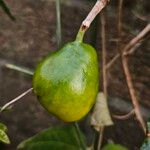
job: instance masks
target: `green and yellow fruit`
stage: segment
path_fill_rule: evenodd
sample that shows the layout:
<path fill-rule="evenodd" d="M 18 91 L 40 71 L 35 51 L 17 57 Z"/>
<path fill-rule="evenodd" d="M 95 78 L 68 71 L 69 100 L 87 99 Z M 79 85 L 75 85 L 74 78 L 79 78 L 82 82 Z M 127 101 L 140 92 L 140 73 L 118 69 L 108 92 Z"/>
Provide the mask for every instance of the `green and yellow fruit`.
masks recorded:
<path fill-rule="evenodd" d="M 89 112 L 95 101 L 98 91 L 98 86 L 99 82 L 98 80 L 99 76 L 98 67 L 97 55 L 95 49 L 91 46 L 82 42 L 82 41 L 77 38 L 77 40 L 73 42 L 67 44 L 61 49 L 49 55 L 40 62 L 37 67 L 34 74 L 33 79 L 33 87 L 34 91 L 37 96 L 39 101 L 44 108 L 49 112 L 53 114 L 62 120 L 66 122 L 70 122 L 79 120 L 85 116 Z"/>

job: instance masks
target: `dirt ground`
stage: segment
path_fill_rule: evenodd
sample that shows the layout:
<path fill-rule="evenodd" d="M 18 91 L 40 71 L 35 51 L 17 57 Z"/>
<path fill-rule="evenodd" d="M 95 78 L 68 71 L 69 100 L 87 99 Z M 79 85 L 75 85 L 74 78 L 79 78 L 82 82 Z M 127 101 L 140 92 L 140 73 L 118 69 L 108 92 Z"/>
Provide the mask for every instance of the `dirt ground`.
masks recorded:
<path fill-rule="evenodd" d="M 4 68 L 1 64 L 2 61 L 10 62 L 33 69 L 42 57 L 57 49 L 55 32 L 56 28 L 55 11 L 55 3 L 48 0 L 36 0 L 36 4 L 34 0 L 6 0 L 17 19 L 16 22 L 12 22 L 0 8 L 0 87 L 0 106 L 1 106 L 21 93 L 32 86 L 32 77 L 15 71 Z M 8 133 L 12 143 L 8 146 L 1 145 L 0 149 L 5 150 L 15 150 L 19 142 L 35 134 L 45 128 L 57 126 L 56 125 L 65 124 L 58 120 L 53 116 L 45 111 L 39 104 L 36 99 L 35 95 L 32 93 L 23 98 L 13 106 L 12 110 L 6 113 L 0 114 L 0 120 L 8 126 Z M 150 105 L 149 99 L 150 95 L 149 91 L 150 85 L 149 79 L 150 73 L 149 60 L 150 58 L 148 37 L 146 37 L 135 53 L 130 58 L 130 67 L 135 87 L 137 91 L 138 98 L 142 106 L 149 111 Z M 116 125 L 109 127 L 105 130 L 104 143 L 106 143 L 108 139 L 118 143 L 122 144 L 132 150 L 138 150 L 144 138 L 142 131 L 136 120 L 133 118 L 128 120 L 120 121 L 114 120 Z M 63 43 L 74 40 L 77 32 L 82 21 L 86 16 L 90 9 L 93 3 L 78 0 L 73 6 L 62 4 L 62 35 Z M 109 96 L 111 101 L 116 97 L 126 102 L 130 102 L 127 86 L 124 77 L 123 71 L 121 71 L 121 64 L 119 60 L 111 67 L 108 73 L 108 86 Z M 123 21 L 123 34 L 122 32 L 123 45 L 129 42 L 140 30 L 144 28 L 147 22 L 140 19 L 134 14 L 135 7 L 131 4 L 126 3 L 124 8 Z M 111 2 L 107 8 L 106 28 L 107 36 L 107 61 L 111 60 L 116 53 L 116 44 L 117 34 L 116 30 L 117 20 L 117 13 L 116 2 Z M 86 36 L 85 41 L 96 47 L 99 58 L 100 65 L 101 67 L 101 49 L 100 26 L 100 17 L 97 17 L 97 21 L 95 21 Z M 92 131 L 87 125 L 88 119 L 84 119 L 81 123 L 81 128 L 86 134 L 90 142 L 92 137 L 91 135 Z M 112 113 L 125 113 L 121 110 L 115 108 L 110 105 L 110 109 Z M 119 103 L 115 104 L 119 106 Z"/>

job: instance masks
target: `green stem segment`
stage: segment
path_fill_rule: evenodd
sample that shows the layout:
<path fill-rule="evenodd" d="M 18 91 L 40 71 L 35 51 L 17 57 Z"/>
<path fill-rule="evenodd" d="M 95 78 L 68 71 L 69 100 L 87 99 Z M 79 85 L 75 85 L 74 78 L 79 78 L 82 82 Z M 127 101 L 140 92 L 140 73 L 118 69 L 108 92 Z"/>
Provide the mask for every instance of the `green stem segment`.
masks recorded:
<path fill-rule="evenodd" d="M 81 25 L 81 26 L 78 32 L 76 37 L 76 41 L 81 42 L 83 41 L 84 35 L 86 31 L 86 27 L 85 27 Z"/>

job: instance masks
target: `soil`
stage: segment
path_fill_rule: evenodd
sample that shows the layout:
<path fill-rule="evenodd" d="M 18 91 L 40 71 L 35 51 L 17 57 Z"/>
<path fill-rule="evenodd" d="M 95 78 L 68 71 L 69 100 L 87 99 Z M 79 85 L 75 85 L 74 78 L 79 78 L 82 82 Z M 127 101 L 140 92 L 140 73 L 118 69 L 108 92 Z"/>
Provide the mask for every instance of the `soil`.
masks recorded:
<path fill-rule="evenodd" d="M 17 18 L 16 22 L 11 21 L 4 12 L 0 9 L 0 89 L 0 106 L 17 96 L 32 86 L 32 76 L 26 75 L 22 73 L 7 69 L 3 66 L 1 62 L 5 61 L 24 66 L 33 69 L 40 60 L 50 52 L 57 50 L 57 41 L 55 33 L 56 29 L 55 10 L 55 3 L 48 0 L 36 0 L 36 4 L 34 0 L 6 0 L 13 13 Z M 56 126 L 64 123 L 58 120 L 53 116 L 45 111 L 39 104 L 36 99 L 35 95 L 32 93 L 27 95 L 14 105 L 10 111 L 0 114 L 0 120 L 8 126 L 8 134 L 11 140 L 11 144 L 8 146 L 2 145 L 1 150 L 15 150 L 17 145 L 23 140 L 37 133 L 43 129 Z M 130 70 L 131 70 L 135 88 L 137 92 L 137 95 L 141 105 L 149 110 L 150 104 L 149 99 L 150 95 L 149 91 L 150 85 L 149 80 L 150 72 L 149 61 L 150 57 L 148 35 L 142 42 L 133 55 L 129 58 Z M 114 120 L 116 125 L 106 128 L 104 136 L 104 144 L 109 140 L 113 140 L 114 142 L 122 144 L 132 150 L 138 150 L 144 139 L 144 136 L 140 126 L 134 118 L 122 121 Z M 75 5 L 70 5 L 62 4 L 62 36 L 63 44 L 69 41 L 73 41 L 79 28 L 81 23 L 88 13 L 93 3 L 94 2 L 87 2 L 78 0 Z M 108 73 L 108 91 L 112 101 L 114 96 L 125 101 L 129 102 L 130 98 L 119 58 L 116 63 L 111 67 Z M 130 2 L 126 2 L 123 15 L 123 24 L 122 41 L 123 45 L 129 42 L 138 32 L 144 28 L 147 23 L 136 16 L 134 12 L 135 6 Z M 108 63 L 117 53 L 116 48 L 117 33 L 116 29 L 117 21 L 117 2 L 111 2 L 107 8 L 106 28 L 107 36 L 107 59 Z M 96 47 L 99 58 L 100 65 L 101 67 L 101 56 L 100 17 L 98 16 L 96 21 L 93 24 L 91 28 L 86 35 L 85 41 Z M 81 121 L 81 127 L 87 136 L 89 143 L 92 137 L 92 131 L 88 124 L 88 118 Z M 110 107 L 111 113 L 125 113 L 120 110 Z M 86 7 L 82 5 L 86 3 Z"/>

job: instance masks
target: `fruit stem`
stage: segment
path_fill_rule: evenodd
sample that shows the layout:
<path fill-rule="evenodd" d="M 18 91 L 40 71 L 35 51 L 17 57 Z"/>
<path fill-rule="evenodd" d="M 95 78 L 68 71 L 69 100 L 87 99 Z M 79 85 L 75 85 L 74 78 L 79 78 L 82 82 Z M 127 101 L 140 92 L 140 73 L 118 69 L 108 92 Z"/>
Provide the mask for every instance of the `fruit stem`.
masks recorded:
<path fill-rule="evenodd" d="M 86 31 L 86 27 L 85 29 L 84 26 L 81 26 L 78 32 L 76 37 L 76 41 L 81 42 L 83 41 L 84 35 Z"/>
<path fill-rule="evenodd" d="M 80 142 L 80 144 L 83 150 L 86 150 L 86 146 L 84 141 L 83 140 L 79 127 L 79 126 L 77 122 L 74 123 L 76 130 L 77 134 Z"/>
<path fill-rule="evenodd" d="M 94 19 L 98 14 L 106 5 L 108 1 L 109 0 L 97 0 L 97 1 L 88 15 L 82 23 L 76 38 L 76 41 L 81 42 L 83 41 L 83 38 L 86 31 L 90 26 L 90 25 Z"/>

